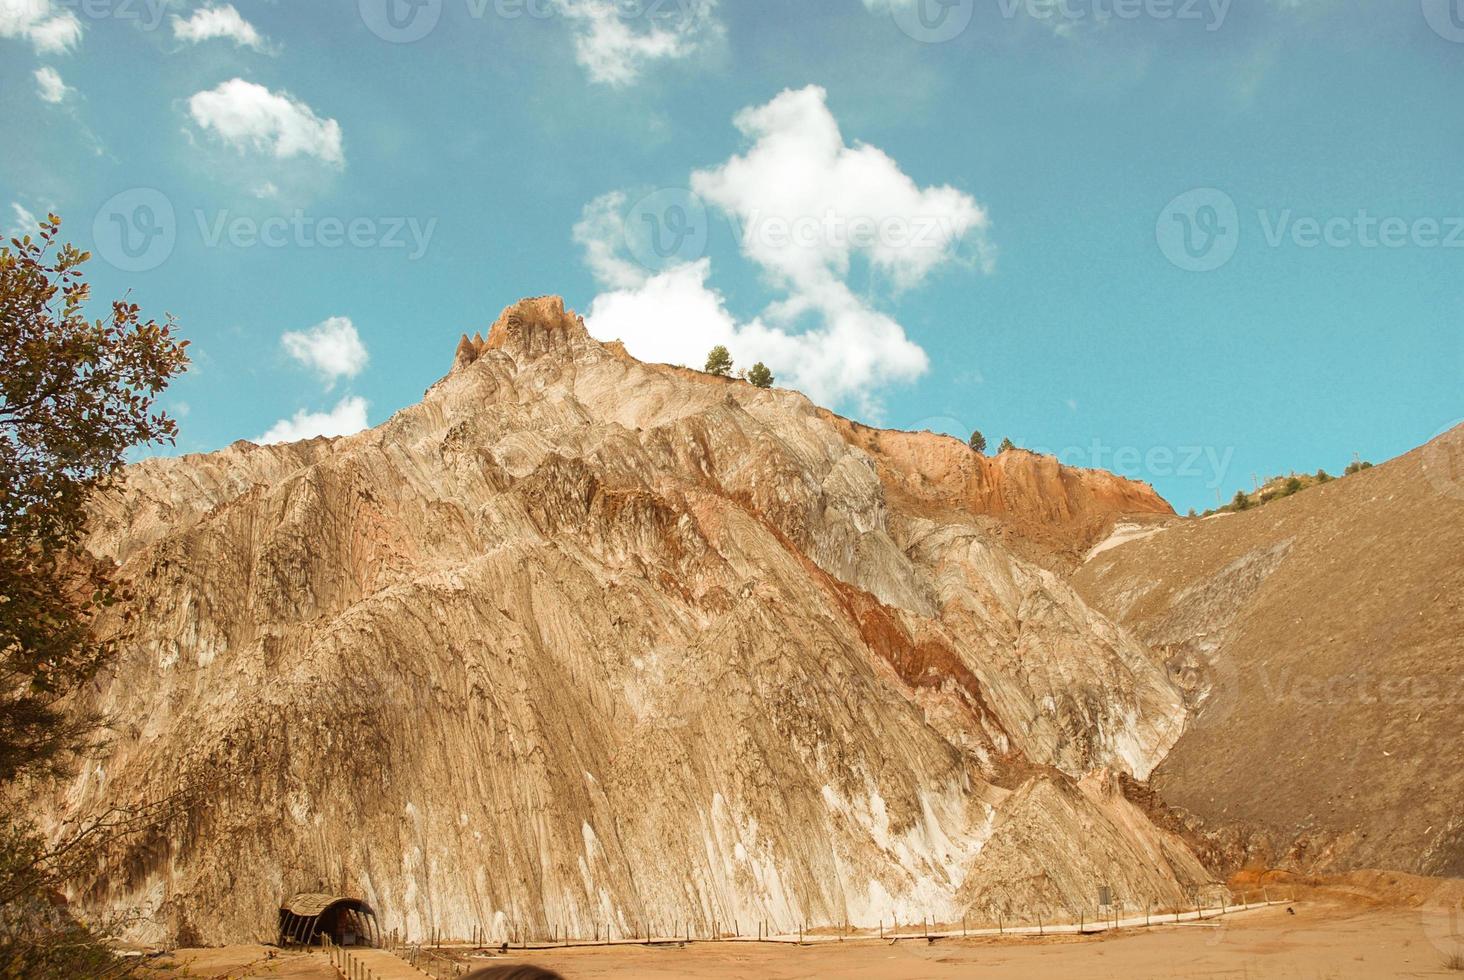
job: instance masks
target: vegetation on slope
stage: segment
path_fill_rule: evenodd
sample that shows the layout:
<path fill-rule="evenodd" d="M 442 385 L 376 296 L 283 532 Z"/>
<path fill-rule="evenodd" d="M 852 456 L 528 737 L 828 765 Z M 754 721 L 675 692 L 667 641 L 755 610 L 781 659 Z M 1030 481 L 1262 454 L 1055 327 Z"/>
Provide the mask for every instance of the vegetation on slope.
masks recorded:
<path fill-rule="evenodd" d="M 72 699 L 110 663 L 113 649 L 92 639 L 89 628 L 96 612 L 127 600 L 111 582 L 107 568 L 86 558 L 80 548 L 92 496 L 115 482 L 130 448 L 174 439 L 176 424 L 155 405 L 169 381 L 187 367 L 186 343 L 175 339 L 172 325 L 142 320 L 137 306 L 118 300 L 104 319 L 88 320 L 82 311 L 90 296 L 80 269 L 90 255 L 56 241 L 60 220 L 51 214 L 37 231 L 0 248 L 0 462 L 0 801 L 0 975 L 32 978 L 121 975 L 97 928 L 74 919 L 62 898 L 62 886 L 118 837 L 152 827 L 152 811 L 114 811 L 49 840 L 33 825 L 31 800 L 51 780 L 69 774 L 80 756 L 98 743 L 102 718 L 73 710 Z"/>
<path fill-rule="evenodd" d="M 1289 497 L 1312 487 L 1328 483 L 1339 478 L 1331 476 L 1325 469 L 1320 469 L 1314 474 L 1298 474 L 1294 472 L 1271 477 L 1250 493 L 1239 489 L 1229 504 L 1216 509 L 1208 510 L 1201 515 L 1206 517 L 1223 512 L 1238 512 L 1247 510 Z M 1343 475 L 1348 476 L 1373 468 L 1373 464 L 1359 459 L 1352 462 L 1345 468 Z M 1196 516 L 1193 511 L 1189 516 Z"/>

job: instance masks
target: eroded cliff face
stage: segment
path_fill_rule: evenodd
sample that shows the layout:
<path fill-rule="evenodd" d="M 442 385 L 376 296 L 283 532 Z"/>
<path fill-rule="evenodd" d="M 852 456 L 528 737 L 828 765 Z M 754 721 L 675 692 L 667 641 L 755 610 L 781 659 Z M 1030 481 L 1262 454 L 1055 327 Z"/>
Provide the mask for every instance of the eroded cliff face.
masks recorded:
<path fill-rule="evenodd" d="M 1172 508 L 1150 486 L 1103 471 L 1061 466 L 1056 458 L 1018 449 L 992 457 L 973 452 L 960 440 L 927 432 L 909 432 L 873 429 L 824 412 L 847 441 L 861 449 L 874 461 L 887 494 L 901 511 L 939 521 L 966 522 L 974 515 L 987 517 L 982 526 L 1010 549 L 1038 563 L 1066 573 L 1073 571 L 1092 547 L 1109 535 L 1117 516 L 1152 518 L 1175 516 Z"/>
<path fill-rule="evenodd" d="M 1102 475 L 1066 472 L 1021 453 L 997 462 L 957 458 L 940 437 L 867 431 L 815 407 L 800 395 L 633 361 L 618 345 L 597 343 L 555 298 L 509 308 L 484 339 L 463 340 L 450 374 L 386 424 L 353 437 L 147 462 L 131 469 L 124 491 L 100 503 L 91 548 L 117 561 L 141 608 L 134 620 L 104 622 L 123 654 L 96 697 L 118 721 L 117 738 L 57 804 L 62 816 L 185 790 L 203 800 L 178 827 L 117 857 L 83 899 L 148 912 L 139 936 L 215 943 L 271 935 L 282 895 L 326 888 L 365 896 L 389 929 L 590 934 L 607 922 L 621 933 L 652 923 L 860 923 L 1092 904 L 1102 883 L 1128 901 L 1175 901 L 1208 876 L 1184 847 L 1106 789 L 1118 772 L 1146 777 L 1180 735 L 1185 707 L 1162 667 L 1053 573 L 1007 547 L 1003 514 L 1075 541 L 1119 509 L 1164 507 L 1149 490 Z M 941 505 L 917 472 L 967 488 Z"/>

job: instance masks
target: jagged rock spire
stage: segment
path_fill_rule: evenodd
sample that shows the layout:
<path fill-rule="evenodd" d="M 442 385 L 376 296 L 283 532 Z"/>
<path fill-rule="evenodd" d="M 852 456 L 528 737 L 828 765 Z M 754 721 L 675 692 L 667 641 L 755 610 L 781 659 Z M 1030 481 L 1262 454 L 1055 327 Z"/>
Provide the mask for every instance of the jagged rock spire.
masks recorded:
<path fill-rule="evenodd" d="M 517 357 L 536 357 L 547 353 L 569 349 L 589 339 L 583 319 L 572 311 L 566 310 L 563 298 L 558 296 L 543 296 L 524 299 L 505 308 L 490 329 L 486 340 L 476 333 L 471 339 L 463 335 L 455 354 L 454 371 L 476 362 L 487 350 L 503 350 Z"/>

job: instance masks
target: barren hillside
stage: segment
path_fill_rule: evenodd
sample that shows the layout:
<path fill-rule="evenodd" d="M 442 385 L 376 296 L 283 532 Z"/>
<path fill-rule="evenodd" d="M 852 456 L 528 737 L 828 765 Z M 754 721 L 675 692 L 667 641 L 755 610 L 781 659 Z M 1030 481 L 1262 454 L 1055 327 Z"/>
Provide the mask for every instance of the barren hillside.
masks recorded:
<path fill-rule="evenodd" d="M 1209 877 L 1177 838 L 1157 830 L 1115 790 L 1120 773 L 1145 777 L 1181 732 L 1182 694 L 1140 645 L 1086 605 L 1063 579 L 1007 548 L 1010 533 L 1043 549 L 1085 547 L 1117 509 L 1168 510 L 1152 491 L 1105 474 L 1062 471 L 1024 453 L 996 462 L 953 453 L 954 440 L 861 430 L 790 393 L 643 363 L 589 337 L 557 299 L 510 307 L 483 340 L 463 340 L 452 371 L 416 405 L 356 437 L 144 462 L 100 509 L 91 548 L 116 560 L 142 606 L 136 619 L 104 624 L 123 652 L 96 699 L 117 721 L 116 739 L 56 804 L 63 817 L 185 790 L 204 799 L 184 822 L 104 867 L 85 901 L 145 911 L 138 935 L 212 942 L 270 936 L 282 895 L 321 887 L 365 896 L 389 929 L 590 934 L 608 922 L 622 934 L 645 922 L 873 923 L 987 910 L 1092 905 L 1101 884 L 1128 901 L 1173 901 Z M 925 479 L 968 488 L 936 509 Z"/>
<path fill-rule="evenodd" d="M 1464 426 L 1397 460 L 1248 511 L 1175 526 L 1096 554 L 1074 579 L 1079 591 L 1151 646 L 1199 710 L 1151 783 L 1165 802 L 1188 809 L 1222 837 L 1249 844 L 1231 848 L 1230 861 L 1280 862 L 1311 870 L 1383 867 L 1434 875 L 1464 876 L 1464 771 L 1459 766 L 1464 730 Z"/>

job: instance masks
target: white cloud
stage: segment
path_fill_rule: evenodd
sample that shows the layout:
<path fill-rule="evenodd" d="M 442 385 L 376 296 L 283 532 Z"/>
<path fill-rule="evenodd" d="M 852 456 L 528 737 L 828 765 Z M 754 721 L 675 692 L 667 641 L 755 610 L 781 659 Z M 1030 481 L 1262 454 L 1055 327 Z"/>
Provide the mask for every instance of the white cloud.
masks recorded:
<path fill-rule="evenodd" d="M 631 354 L 642 360 L 700 367 L 712 345 L 722 344 L 732 348 L 738 333 L 737 323 L 725 307 L 721 296 L 706 285 L 711 263 L 706 259 L 672 268 L 637 285 L 600 294 L 592 302 L 586 317 L 587 329 L 600 340 L 622 340 Z"/>
<path fill-rule="evenodd" d="M 230 40 L 238 47 L 248 47 L 260 52 L 268 52 L 268 43 L 255 27 L 243 18 L 232 4 L 200 7 L 187 20 L 175 14 L 171 19 L 174 37 L 185 42 L 196 43 L 214 39 Z"/>
<path fill-rule="evenodd" d="M 949 186 L 921 188 L 883 151 L 867 145 L 846 146 L 822 88 L 812 86 L 799 90 L 786 90 L 766 105 L 740 111 L 733 123 L 754 143 L 749 151 L 711 170 L 694 172 L 691 184 L 693 191 L 741 221 L 743 253 L 773 274 L 800 288 L 816 288 L 833 276 L 847 276 L 852 256 L 861 254 L 900 289 L 916 286 L 936 267 L 954 258 L 957 246 L 969 239 L 988 263 L 991 255 L 984 239 L 989 217 L 972 197 Z"/>
<path fill-rule="evenodd" d="M 595 278 L 604 285 L 619 288 L 633 287 L 643 282 L 647 276 L 644 267 L 623 256 L 625 241 L 623 221 L 627 198 L 624 192 L 614 191 L 597 198 L 584 207 L 581 220 L 573 227 L 573 240 L 584 248 L 586 262 Z"/>
<path fill-rule="evenodd" d="M 0 0 L 0 37 L 28 40 L 38 54 L 58 54 L 70 51 L 80 42 L 82 30 L 80 21 L 74 12 L 60 7 L 54 0 Z"/>
<path fill-rule="evenodd" d="M 987 214 L 969 195 L 950 187 L 919 188 L 888 155 L 871 146 L 847 146 L 819 88 L 784 92 L 766 105 L 740 112 L 734 121 L 753 143 L 748 152 L 712 169 L 691 174 L 691 185 L 702 198 L 726 212 L 740 228 L 743 254 L 759 265 L 782 296 L 749 322 L 738 322 L 709 284 L 710 259 L 679 265 L 652 275 L 625 256 L 624 195 L 616 192 L 591 201 L 573 232 L 591 270 L 608 290 L 592 302 L 585 323 L 597 338 L 623 340 L 632 354 L 643 359 L 699 366 L 710 346 L 724 343 L 743 366 L 761 360 L 790 385 L 823 402 L 854 401 L 867 411 L 877 411 L 877 391 L 882 385 L 916 379 L 928 369 L 928 357 L 894 320 L 848 286 L 852 263 L 858 256 L 898 292 L 920 285 L 937 267 L 960 261 L 959 246 L 973 246 L 982 267 L 989 269 L 992 251 L 986 241 Z"/>
<path fill-rule="evenodd" d="M 362 398 L 355 396 L 344 397 L 330 412 L 312 413 L 302 409 L 290 418 L 278 421 L 265 433 L 254 440 L 257 444 L 264 445 L 302 441 L 318 436 L 334 437 L 354 434 L 368 427 L 367 415 L 368 403 Z"/>
<path fill-rule="evenodd" d="M 833 284 L 827 296 L 794 298 L 772 306 L 750 322 L 740 323 L 727 311 L 722 296 L 707 285 L 711 260 L 704 259 L 667 270 L 632 288 L 614 290 L 595 297 L 586 316 L 587 327 L 596 338 L 623 341 L 629 353 L 643 360 L 701 366 L 711 346 L 725 344 L 743 368 L 761 360 L 773 369 L 782 384 L 800 389 L 816 401 L 827 403 L 853 398 L 866 411 L 877 411 L 876 388 L 887 383 L 915 380 L 928 369 L 928 357 L 892 318 L 868 308 L 841 284 Z M 801 315 L 809 309 L 817 312 L 821 325 L 805 330 L 795 329 Z"/>
<path fill-rule="evenodd" d="M 62 102 L 73 89 L 66 85 L 57 71 L 49 66 L 43 66 L 34 72 L 39 97 L 45 102 L 54 104 Z"/>
<path fill-rule="evenodd" d="M 23 238 L 26 234 L 34 235 L 38 232 L 39 224 L 36 215 L 18 202 L 12 202 L 11 207 L 15 222 L 7 229 L 4 237 L 7 241 L 11 238 Z"/>
<path fill-rule="evenodd" d="M 341 128 L 335 119 L 321 119 L 308 105 L 283 92 L 272 92 L 260 85 L 235 77 L 210 90 L 197 93 L 188 100 L 190 115 L 200 128 L 213 131 L 223 140 L 241 150 L 250 149 L 269 154 L 278 159 L 307 156 L 338 167 L 344 164 Z"/>
<path fill-rule="evenodd" d="M 621 87 L 635 81 L 650 63 L 684 59 L 703 50 L 722 35 L 723 27 L 715 16 L 716 0 L 679 0 L 673 3 L 624 4 L 613 0 L 554 0 L 556 8 L 571 24 L 575 32 L 576 58 L 593 82 Z"/>
<path fill-rule="evenodd" d="M 307 330 L 286 332 L 282 337 L 282 346 L 291 357 L 317 373 L 330 385 L 343 377 L 355 377 L 366 365 L 369 359 L 368 352 L 351 320 L 346 317 L 331 317 Z"/>

